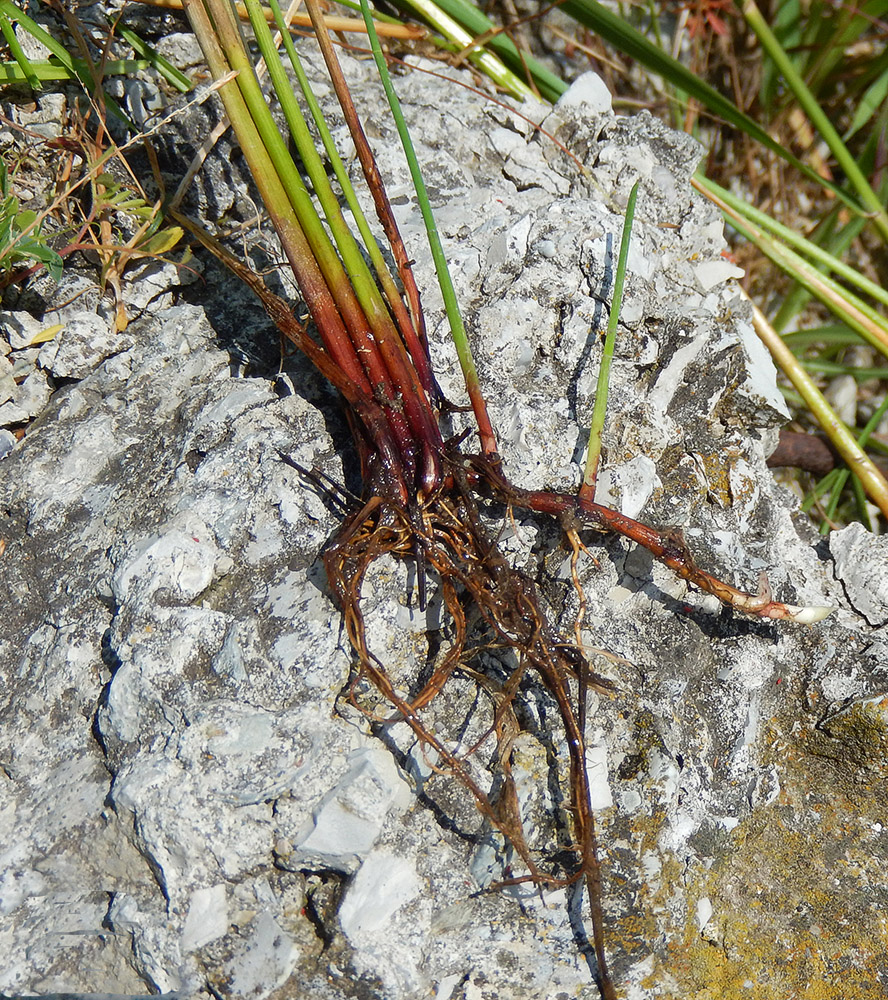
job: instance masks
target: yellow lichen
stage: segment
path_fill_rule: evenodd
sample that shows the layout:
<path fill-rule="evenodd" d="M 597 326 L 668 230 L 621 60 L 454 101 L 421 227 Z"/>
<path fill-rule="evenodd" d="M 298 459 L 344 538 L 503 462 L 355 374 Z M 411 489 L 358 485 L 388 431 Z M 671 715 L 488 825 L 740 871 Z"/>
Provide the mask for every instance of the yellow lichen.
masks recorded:
<path fill-rule="evenodd" d="M 772 719 L 763 733 L 763 758 L 778 769 L 781 792 L 771 804 L 758 806 L 735 827 L 706 842 L 705 858 L 696 861 L 658 851 L 663 868 L 655 880 L 634 887 L 638 908 L 609 927 L 611 939 L 629 954 L 643 954 L 637 935 L 647 934 L 647 954 L 654 954 L 654 965 L 640 985 L 661 1000 L 885 1000 L 888 922 L 879 901 L 888 899 L 888 867 L 885 863 L 885 769 L 888 764 L 888 703 L 872 700 L 804 730 L 782 731 L 780 719 Z M 637 856 L 656 848 L 666 817 L 660 809 L 651 815 L 633 818 L 630 825 Z M 712 908 L 712 916 L 701 930 L 696 904 L 705 897 Z"/>

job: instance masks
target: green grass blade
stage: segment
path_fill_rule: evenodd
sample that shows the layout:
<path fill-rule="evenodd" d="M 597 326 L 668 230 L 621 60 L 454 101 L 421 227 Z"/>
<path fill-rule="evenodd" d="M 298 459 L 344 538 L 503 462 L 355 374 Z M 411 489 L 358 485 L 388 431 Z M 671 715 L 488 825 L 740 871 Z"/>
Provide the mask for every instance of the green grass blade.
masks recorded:
<path fill-rule="evenodd" d="M 809 238 L 809 242 L 840 260 L 844 258 L 853 242 L 859 235 L 867 222 L 863 216 L 852 215 L 842 226 L 841 221 L 846 214 L 842 206 L 836 203 L 818 223 Z M 800 314 L 810 300 L 812 294 L 798 282 L 793 282 L 772 322 L 776 329 L 781 332 Z M 824 263 L 818 266 L 823 273 L 829 273 L 829 269 Z M 849 284 L 857 284 L 856 279 L 850 278 Z M 800 248 L 804 254 L 804 248 Z"/>
<path fill-rule="evenodd" d="M 873 379 L 888 380 L 888 368 L 859 367 L 821 359 L 802 359 L 802 363 L 806 370 L 832 376 L 839 375 L 850 375 L 858 381 Z"/>
<path fill-rule="evenodd" d="M 814 345 L 824 345 L 833 349 L 860 344 L 859 335 L 843 324 L 834 324 L 810 328 L 782 335 L 782 339 L 794 352 L 798 352 Z"/>
<path fill-rule="evenodd" d="M 623 285 L 626 279 L 626 263 L 629 259 L 629 243 L 632 237 L 632 222 L 635 217 L 635 202 L 638 196 L 638 180 L 632 186 L 627 203 L 616 273 L 614 280 L 614 294 L 607 323 L 607 332 L 601 357 L 601 366 L 598 370 L 598 383 L 595 390 L 595 404 L 592 409 L 592 423 L 589 429 L 589 446 L 586 451 L 586 467 L 579 496 L 587 495 L 590 500 L 595 499 L 595 483 L 598 476 L 598 466 L 601 459 L 601 438 L 604 428 L 611 364 L 613 360 L 617 336 L 617 325 L 620 319 L 620 308 L 623 303 Z"/>
<path fill-rule="evenodd" d="M 73 60 L 73 69 L 51 61 L 30 62 L 30 69 L 39 82 L 46 81 L 55 81 L 60 82 L 74 80 L 83 81 L 85 75 L 88 71 L 85 63 L 81 60 Z M 149 68 L 152 64 L 147 60 L 110 60 L 103 66 L 107 76 L 125 75 Z M 33 86 L 18 63 L 9 62 L 0 64 L 0 84 L 28 83 Z"/>
<path fill-rule="evenodd" d="M 809 513 L 819 497 L 829 490 L 830 499 L 825 510 L 825 519 L 820 528 L 820 533 L 825 536 L 829 531 L 845 486 L 849 478 L 853 476 L 854 489 L 859 509 L 866 513 L 865 505 L 861 500 L 862 485 L 857 477 L 847 468 L 833 470 L 816 485 L 802 505 L 802 510 Z M 856 441 L 861 449 L 867 446 L 871 435 L 879 425 L 888 408 L 888 397 L 887 395 L 865 426 Z M 864 523 L 868 525 L 868 515 Z M 868 526 L 868 530 L 872 531 L 872 527 Z"/>
<path fill-rule="evenodd" d="M 394 302 L 399 296 L 398 290 L 361 207 L 345 166 L 339 154 L 318 102 L 315 96 L 284 20 L 282 12 L 277 0 L 270 0 L 270 6 L 275 17 L 276 25 L 281 34 L 283 44 L 327 156 L 355 222 L 376 274 L 390 302 Z"/>
<path fill-rule="evenodd" d="M 384 13 L 375 9 L 371 9 L 371 14 L 375 23 L 376 22 L 387 24 L 403 25 L 405 22 L 393 16 Z M 363 15 L 361 4 L 356 0 L 337 0 L 340 5 Z"/>
<path fill-rule="evenodd" d="M 479 380 L 474 360 L 444 251 L 415 151 L 388 69 L 375 28 L 367 0 L 361 0 L 361 6 L 373 54 L 405 155 L 425 226 L 452 336 L 468 393 L 475 416 L 482 448 L 486 454 L 496 454 L 496 443 Z"/>
<path fill-rule="evenodd" d="M 411 8 L 446 38 L 461 48 L 469 48 L 474 43 L 474 36 L 469 32 L 454 18 L 432 0 L 404 0 L 403 6 Z M 498 56 L 484 50 L 475 49 L 468 54 L 467 58 L 506 91 L 521 101 L 537 97 L 523 80 L 505 66 Z"/>
<path fill-rule="evenodd" d="M 834 314 L 884 355 L 888 358 L 888 321 L 869 305 L 830 277 L 816 270 L 796 252 L 788 248 L 743 219 L 738 212 L 729 206 L 711 190 L 705 193 L 721 207 L 731 225 L 743 236 L 754 244 L 776 264 L 826 305 Z"/>
<path fill-rule="evenodd" d="M 22 49 L 14 30 L 13 26 L 7 14 L 3 11 L 0 15 L 0 29 L 9 48 L 11 54 L 26 81 L 32 90 L 38 91 L 42 89 L 41 81 L 35 73 L 29 60 Z"/>
<path fill-rule="evenodd" d="M 190 92 L 193 88 L 191 81 L 181 72 L 130 29 L 122 28 L 119 32 L 120 36 L 131 45 L 134 51 L 145 60 L 176 89 L 181 93 Z"/>
<path fill-rule="evenodd" d="M 873 222 L 884 241 L 888 243 L 888 214 L 884 205 L 872 188 L 852 155 L 841 139 L 829 118 L 809 89 L 762 16 L 754 0 L 744 0 L 742 11 L 748 23 L 765 49 L 780 71 L 787 85 L 806 114 L 825 142 L 856 192 L 859 199 L 871 215 Z"/>
<path fill-rule="evenodd" d="M 888 94 L 888 69 L 885 69 L 880 76 L 871 83 L 862 96 L 856 108 L 852 123 L 842 137 L 842 141 L 846 142 L 874 117 L 884 105 Z"/>
<path fill-rule="evenodd" d="M 841 422 L 813 381 L 758 308 L 753 305 L 754 319 L 754 328 L 778 365 L 804 400 L 807 408 L 818 422 L 848 466 L 858 476 L 867 493 L 888 518 L 888 482 L 872 462 L 848 428 Z"/>
<path fill-rule="evenodd" d="M 583 484 L 580 489 L 580 496 L 586 496 L 593 501 L 601 452 L 602 436 L 606 412 L 610 370 L 614 352 L 616 334 L 621 306 L 624 283 L 639 184 L 637 180 L 631 190 L 627 204 L 615 277 L 613 296 L 601 364 L 599 370 L 589 438 Z"/>
<path fill-rule="evenodd" d="M 219 8 L 220 15 L 214 26 L 228 65 L 238 72 L 236 83 L 245 103 L 254 129 L 272 162 L 275 173 L 279 179 L 331 290 L 336 295 L 343 291 L 347 281 L 341 262 L 325 229 L 304 183 L 273 118 L 249 57 L 239 26 L 230 7 L 224 4 L 213 4 L 214 11 Z"/>
<path fill-rule="evenodd" d="M 79 79 L 86 88 L 88 92 L 98 87 L 98 83 L 82 61 L 74 59 L 57 40 L 29 17 L 10 0 L 0 0 L 0 16 L 15 20 L 53 55 L 69 73 L 70 77 Z M 110 112 L 130 128 L 135 129 L 133 124 L 120 108 L 116 101 L 107 94 L 103 94 L 105 105 Z"/>
<path fill-rule="evenodd" d="M 244 0 L 260 53 L 265 61 L 271 82 L 284 114 L 291 136 L 308 175 L 348 274 L 366 312 L 366 298 L 378 292 L 355 240 L 344 218 L 335 193 L 332 188 L 305 119 L 295 97 L 276 48 L 262 8 L 257 0 Z"/>
<path fill-rule="evenodd" d="M 529 53 L 520 52 L 512 40 L 503 32 L 497 32 L 497 26 L 482 11 L 466 0 L 437 0 L 436 6 L 465 29 L 472 36 L 476 37 L 496 32 L 485 40 L 484 47 L 495 53 L 509 69 L 522 79 L 529 70 L 542 97 L 553 103 L 564 93 L 568 85 Z M 419 7 L 410 0 L 394 0 L 397 6 L 408 11 L 419 11 Z"/>
<path fill-rule="evenodd" d="M 811 260 L 823 266 L 824 270 L 832 273 L 888 307 L 888 291 L 866 277 L 858 270 L 845 264 L 839 257 L 805 238 L 795 230 L 783 225 L 713 181 L 698 173 L 696 179 L 704 190 L 717 195 L 719 199 L 766 232 L 773 234 Z M 849 242 L 855 233 L 852 229 L 845 242 Z"/>
<path fill-rule="evenodd" d="M 372 396 L 372 388 L 351 346 L 330 288 L 312 251 L 295 210 L 257 126 L 237 80 L 232 78 L 232 68 L 220 38 L 219 23 L 223 21 L 229 36 L 232 31 L 242 41 L 238 25 L 231 18 L 231 8 L 214 0 L 185 0 L 185 10 L 214 80 L 226 80 L 219 88 L 219 93 L 262 199 L 273 221 L 283 248 L 296 276 L 303 296 L 322 336 L 326 350 L 318 364 L 328 357 L 325 373 L 345 393 L 348 387 L 335 377 L 338 370 L 356 391 Z M 248 62 L 248 70 L 240 75 L 256 77 L 244 51 L 240 63 Z M 268 107 L 263 103 L 264 111 L 270 117 Z M 236 39 L 229 37 L 228 42 L 236 43 Z"/>

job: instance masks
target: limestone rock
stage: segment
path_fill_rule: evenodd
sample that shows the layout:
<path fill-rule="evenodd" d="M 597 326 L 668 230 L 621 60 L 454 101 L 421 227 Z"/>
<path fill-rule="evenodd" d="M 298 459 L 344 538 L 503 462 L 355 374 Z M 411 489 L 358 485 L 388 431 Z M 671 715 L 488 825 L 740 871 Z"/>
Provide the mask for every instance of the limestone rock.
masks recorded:
<path fill-rule="evenodd" d="M 281 460 L 281 452 L 356 487 L 356 459 L 336 400 L 300 358 L 281 366 L 275 334 L 231 279 L 212 268 L 176 306 L 152 283 L 126 345 L 56 389 L 0 468 L 0 565 L 7 597 L 0 626 L 3 856 L 0 990 L 13 995 L 66 991 L 265 998 L 596 997 L 587 954 L 577 946 L 573 890 L 522 885 L 480 894 L 479 883 L 500 880 L 514 861 L 467 797 L 401 723 L 371 730 L 366 713 L 381 708 L 366 683 L 349 681 L 351 661 L 318 556 L 337 525 L 336 513 Z M 522 486 L 577 486 L 627 196 L 636 179 L 641 185 L 604 447 L 610 502 L 657 525 L 679 527 L 703 566 L 749 589 L 766 569 L 780 600 L 837 604 L 841 615 L 809 628 L 733 617 L 620 538 L 591 536 L 578 570 L 587 601 L 582 635 L 616 692 L 589 702 L 609 955 L 621 995 L 634 998 L 726 996 L 783 1000 L 818 981 L 824 997 L 883 997 L 888 870 L 883 787 L 886 760 L 884 608 L 860 601 L 859 564 L 885 584 L 880 544 L 867 536 L 823 548 L 763 464 L 774 430 L 785 417 L 772 366 L 750 334 L 748 309 L 721 262 L 722 236 L 716 213 L 687 185 L 699 149 L 649 117 L 592 116 L 586 97 L 537 116 L 582 161 L 583 169 L 523 119 L 418 71 L 397 80 L 436 204 L 509 476 Z M 363 590 L 369 643 L 403 691 L 417 691 L 433 645 L 449 641 L 437 589 L 423 614 L 415 607 L 413 568 L 380 559 Z M 557 774 L 568 758 L 550 701 L 528 678 L 515 777 L 530 850 L 553 853 L 566 845 Z M 448 398 L 465 399 L 413 202 L 368 63 L 347 62 L 425 295 L 435 366 Z M 557 526 L 537 516 L 492 513 L 505 552 L 540 584 L 566 635 L 580 607 Z M 423 717 L 452 752 L 482 746 L 465 764 L 482 789 L 496 787 L 489 707 L 470 676 L 455 675 Z"/>

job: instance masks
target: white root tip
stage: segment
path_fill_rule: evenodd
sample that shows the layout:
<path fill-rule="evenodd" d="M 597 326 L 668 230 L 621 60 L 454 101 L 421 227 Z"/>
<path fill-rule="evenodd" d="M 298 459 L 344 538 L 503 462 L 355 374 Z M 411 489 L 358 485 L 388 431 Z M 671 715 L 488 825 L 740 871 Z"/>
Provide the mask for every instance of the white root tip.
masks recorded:
<path fill-rule="evenodd" d="M 787 612 L 786 619 L 794 621 L 803 624 L 812 624 L 823 620 L 833 612 L 834 608 L 825 606 L 816 606 L 798 607 L 790 605 L 784 605 Z"/>

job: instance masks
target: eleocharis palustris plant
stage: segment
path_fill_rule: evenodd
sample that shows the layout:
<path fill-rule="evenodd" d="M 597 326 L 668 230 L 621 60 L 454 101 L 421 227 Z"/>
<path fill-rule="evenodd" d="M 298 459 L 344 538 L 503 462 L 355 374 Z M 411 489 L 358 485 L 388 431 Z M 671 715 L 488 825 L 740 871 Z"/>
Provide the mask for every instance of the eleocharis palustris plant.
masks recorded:
<path fill-rule="evenodd" d="M 699 569 L 683 543 L 595 502 L 593 476 L 577 494 L 523 490 L 510 482 L 502 465 L 470 350 L 420 177 L 416 181 L 477 427 L 480 449 L 473 454 L 442 435 L 438 417 L 447 405 L 436 385 L 424 333 L 421 306 L 369 143 L 364 136 L 317 1 L 306 3 L 335 90 L 407 294 L 407 306 L 400 302 L 391 279 L 372 273 L 341 214 L 288 83 L 258 0 L 246 3 L 257 42 L 325 218 L 321 218 L 274 122 L 230 0 L 186 0 L 185 7 L 216 80 L 235 74 L 219 90 L 252 173 L 321 339 L 319 344 L 298 323 L 287 304 L 269 292 L 258 277 L 205 236 L 206 243 L 255 290 L 277 325 L 340 391 L 348 414 L 363 473 L 363 495 L 323 555 L 329 582 L 339 602 L 360 673 L 371 681 L 416 736 L 469 791 L 488 823 L 508 841 L 532 881 L 541 886 L 583 882 L 587 886 L 599 985 L 606 1000 L 617 996 L 607 966 L 601 886 L 584 732 L 586 694 L 590 687 L 607 688 L 607 682 L 593 674 L 580 646 L 564 641 L 549 622 L 532 579 L 510 566 L 482 521 L 478 505 L 487 499 L 559 517 L 569 533 L 588 526 L 619 533 L 641 544 L 682 577 L 739 610 L 764 617 L 810 623 L 823 617 L 829 609 L 792 607 L 773 600 L 765 580 L 758 595 L 745 594 Z M 535 675 L 556 703 L 570 757 L 571 842 L 575 847 L 575 871 L 562 878 L 531 854 L 524 839 L 514 784 L 506 780 L 495 804 L 472 778 L 464 762 L 425 723 L 422 714 L 458 667 L 467 665 L 475 651 L 467 605 L 499 645 L 513 652 L 518 666 L 504 683 L 497 681 L 495 731 L 506 769 L 509 750 L 506 721 L 515 722 L 513 704 L 522 677 Z M 362 584 L 370 564 L 385 554 L 416 559 L 422 606 L 425 569 L 435 570 L 452 640 L 424 687 L 410 700 L 399 694 L 387 670 L 368 645 L 361 605 Z M 397 105 L 367 5 L 363 4 L 368 33 L 397 119 Z M 620 284 L 627 268 L 625 251 L 617 271 Z M 631 216 L 625 224 L 624 247 L 631 237 Z M 618 322 L 618 302 L 612 320 L 611 342 Z M 368 246 L 368 257 L 378 262 L 381 256 Z"/>

